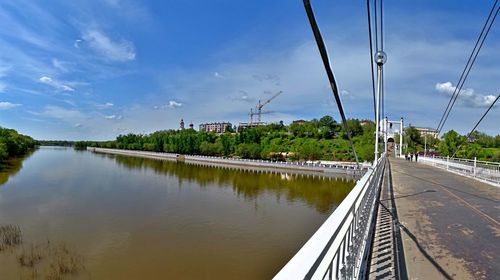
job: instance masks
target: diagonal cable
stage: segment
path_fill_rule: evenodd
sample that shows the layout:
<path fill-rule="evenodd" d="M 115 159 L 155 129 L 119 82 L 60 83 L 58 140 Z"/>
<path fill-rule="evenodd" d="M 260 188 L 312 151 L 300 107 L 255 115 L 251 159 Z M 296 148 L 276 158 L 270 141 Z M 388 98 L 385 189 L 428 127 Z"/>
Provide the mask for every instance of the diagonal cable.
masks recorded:
<path fill-rule="evenodd" d="M 334 97 L 338 107 L 339 112 L 341 116 L 344 129 L 347 135 L 358 167 L 359 167 L 359 162 L 358 158 L 351 135 L 350 131 L 347 125 L 347 121 L 339 94 L 338 89 L 334 75 L 332 69 L 330 65 L 328 54 L 321 34 L 318 26 L 309 0 L 303 0 L 304 6 L 312 29 L 319 51 L 327 74 Z"/>
<path fill-rule="evenodd" d="M 446 115 L 445 119 L 443 121 L 441 129 L 443 128 L 446 121 L 456 101 L 467 78 L 478 55 L 480 50 L 481 49 L 486 38 L 489 32 L 493 22 L 495 19 L 500 9 L 500 7 L 499 7 L 496 12 L 494 17 L 486 32 L 480 45 L 479 46 L 478 50 L 475 55 L 471 63 L 471 65 L 469 69 L 468 69 L 460 86 L 458 89 L 457 93 L 454 98 L 449 110 Z"/>
<path fill-rule="evenodd" d="M 463 70 L 458 82 L 442 116 L 436 129 L 439 135 L 441 131 L 452 107 L 453 107 L 452 102 L 454 105 L 454 101 L 458 96 L 460 90 L 457 91 L 460 85 L 465 82 L 464 76 L 466 72 L 468 73 L 473 64 L 478 53 L 480 48 L 477 50 L 481 40 L 481 45 L 487 35 L 492 24 L 495 19 L 498 12 L 498 8 L 494 17 L 489 26 L 485 36 L 483 37 L 484 32 L 486 29 L 497 4 L 498 0 L 495 1 L 491 9 L 487 19 L 482 29 L 480 34 L 477 39 L 474 47 Z M 472 59 L 474 55 L 474 61 Z"/>
<path fill-rule="evenodd" d="M 481 123 L 484 118 L 493 107 L 500 97 L 500 93 L 486 111 L 475 125 L 471 131 L 468 134 L 466 138 L 466 140 L 467 142 L 469 138 L 476 129 L 480 123 Z M 463 144 L 463 142 L 457 149 L 451 157 L 452 159 L 455 155 L 460 149 Z"/>
<path fill-rule="evenodd" d="M 373 47 L 372 40 L 373 42 L 372 34 L 371 19 L 370 12 L 371 14 L 370 5 L 370 0 L 366 0 L 367 6 L 367 10 L 368 28 L 369 40 L 370 52 L 371 72 L 372 85 L 373 103 L 375 119 L 376 119 L 376 100 L 375 85 L 374 68 L 374 64 L 373 59 L 374 61 Z"/>

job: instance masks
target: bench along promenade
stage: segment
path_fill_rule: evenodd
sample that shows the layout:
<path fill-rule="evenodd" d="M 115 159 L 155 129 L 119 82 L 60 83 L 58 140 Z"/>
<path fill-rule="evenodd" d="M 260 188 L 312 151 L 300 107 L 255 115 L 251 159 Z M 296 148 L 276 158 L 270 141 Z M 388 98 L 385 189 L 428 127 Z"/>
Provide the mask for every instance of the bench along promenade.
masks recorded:
<path fill-rule="evenodd" d="M 284 171 L 292 173 L 299 173 L 326 176 L 332 176 L 351 175 L 357 178 L 361 176 L 368 168 L 366 165 L 359 170 L 355 164 L 349 163 L 326 164 L 315 162 L 294 162 L 272 161 L 249 159 L 227 158 L 211 156 L 193 155 L 185 155 L 173 153 L 169 153 L 114 149 L 91 147 L 87 147 L 88 151 L 99 153 L 140 157 L 161 160 L 181 161 L 187 163 L 214 166 L 221 166 L 229 168 L 250 168 L 265 171 Z"/>

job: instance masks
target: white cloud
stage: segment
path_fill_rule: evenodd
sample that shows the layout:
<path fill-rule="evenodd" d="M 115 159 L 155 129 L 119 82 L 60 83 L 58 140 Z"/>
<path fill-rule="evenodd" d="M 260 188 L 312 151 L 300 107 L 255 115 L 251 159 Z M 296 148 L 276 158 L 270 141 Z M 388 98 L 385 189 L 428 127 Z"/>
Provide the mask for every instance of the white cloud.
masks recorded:
<path fill-rule="evenodd" d="M 71 87 L 62 83 L 63 82 L 58 81 L 46 76 L 44 76 L 40 78 L 39 79 L 40 82 L 51 86 L 59 90 L 65 91 L 69 91 L 71 92 L 75 90 Z"/>
<path fill-rule="evenodd" d="M 214 72 L 214 77 L 220 79 L 224 78 L 225 77 L 218 72 Z"/>
<path fill-rule="evenodd" d="M 92 105 L 99 109 L 107 109 L 113 107 L 114 105 L 113 103 L 109 102 L 103 103 L 105 104 L 91 102 Z"/>
<path fill-rule="evenodd" d="M 83 38 L 95 51 L 99 53 L 107 59 L 114 61 L 124 62 L 134 60 L 136 56 L 135 49 L 133 43 L 129 41 L 122 39 L 119 41 L 113 41 L 107 36 L 103 33 L 97 30 L 88 30 L 83 34 Z"/>
<path fill-rule="evenodd" d="M 153 107 L 156 110 L 174 109 L 179 108 L 183 106 L 183 103 L 178 102 L 173 100 L 170 100 L 168 104 L 164 105 L 157 105 Z"/>
<path fill-rule="evenodd" d="M 52 60 L 52 66 L 57 69 L 63 72 L 68 72 L 69 70 L 67 66 L 68 63 L 66 62 L 61 61 L 55 58 L 53 59 Z"/>
<path fill-rule="evenodd" d="M 115 120 L 120 120 L 124 117 L 120 115 L 107 115 L 103 117 L 106 119 L 111 120 L 117 119 Z"/>
<path fill-rule="evenodd" d="M 6 76 L 8 71 L 9 71 L 11 67 L 9 66 L 0 66 L 0 78 L 2 78 Z M 0 80 L 0 93 L 6 92 L 7 84 Z"/>
<path fill-rule="evenodd" d="M 79 111 L 77 110 L 71 110 L 67 109 L 57 106 L 51 105 L 47 105 L 41 113 L 32 113 L 40 116 L 44 116 L 52 118 L 59 119 L 69 122 L 74 123 L 80 123 L 79 121 L 84 119 L 85 118 L 83 114 Z"/>
<path fill-rule="evenodd" d="M 233 100 L 238 101 L 243 101 L 248 103 L 252 103 L 255 102 L 255 98 L 250 97 L 246 91 L 240 90 L 241 95 L 233 98 Z"/>
<path fill-rule="evenodd" d="M 470 88 L 462 88 L 459 95 L 457 100 L 463 105 L 467 107 L 471 107 L 486 108 L 492 104 L 497 97 L 493 95 L 484 95 L 475 93 L 474 89 Z M 446 82 L 442 83 L 437 83 L 434 88 L 439 92 L 452 96 L 456 88 L 451 82 Z"/>
<path fill-rule="evenodd" d="M 74 47 L 79 49 L 80 48 L 79 44 L 83 41 L 79 39 L 77 39 L 76 41 L 75 39 L 73 46 L 74 44 Z"/>
<path fill-rule="evenodd" d="M 8 102 L 0 102 L 0 110 L 6 110 L 11 109 L 17 107 L 22 105 L 20 104 L 16 104 Z"/>
<path fill-rule="evenodd" d="M 7 73 L 11 68 L 10 66 L 0 66 L 0 78 L 1 78 L 5 77 Z"/>
<path fill-rule="evenodd" d="M 174 100 L 170 100 L 168 106 L 168 107 L 173 109 L 174 108 L 179 108 L 183 106 L 183 104 L 175 101 Z"/>
<path fill-rule="evenodd" d="M 7 85 L 4 83 L 0 81 L 0 93 L 4 93 L 6 91 Z"/>

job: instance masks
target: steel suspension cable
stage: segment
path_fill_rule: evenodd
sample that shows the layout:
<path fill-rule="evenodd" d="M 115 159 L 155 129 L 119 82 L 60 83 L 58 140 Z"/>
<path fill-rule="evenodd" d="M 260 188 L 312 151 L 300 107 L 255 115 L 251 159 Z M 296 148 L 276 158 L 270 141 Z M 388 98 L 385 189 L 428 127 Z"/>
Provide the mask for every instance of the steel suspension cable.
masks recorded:
<path fill-rule="evenodd" d="M 376 51 L 380 50 L 379 49 L 378 39 L 378 35 L 377 14 L 377 0 L 374 0 L 374 21 L 375 37 L 375 41 Z"/>
<path fill-rule="evenodd" d="M 383 0 L 380 0 L 380 46 L 381 44 L 380 50 L 383 51 L 384 49 L 383 29 Z M 381 91 L 382 95 L 381 100 L 382 114 L 382 118 L 386 118 L 385 111 L 385 89 L 384 76 L 384 72 L 381 72 L 382 75 L 381 80 Z M 387 122 L 386 124 L 384 120 L 384 131 L 388 130 L 387 129 Z M 387 141 L 387 140 L 388 139 L 384 140 Z"/>
<path fill-rule="evenodd" d="M 380 42 L 381 46 L 380 50 L 384 51 L 384 47 L 383 30 L 383 5 L 382 0 L 380 0 Z"/>
<path fill-rule="evenodd" d="M 370 4 L 369 4 L 371 0 L 367 0 L 366 2 L 367 6 L 367 16 L 368 28 L 369 42 L 370 52 L 371 72 L 372 85 L 373 103 L 375 119 L 376 119 L 376 102 L 375 87 L 374 66 L 374 61 L 373 63 L 374 57 L 373 50 L 373 46 L 372 41 L 373 43 L 372 34 L 371 19 L 370 15 L 371 11 L 370 8 Z"/>
<path fill-rule="evenodd" d="M 467 71 L 461 84 L 458 89 L 457 93 L 454 98 L 449 110 L 448 111 L 442 124 L 441 129 L 443 128 L 446 121 L 457 99 L 466 80 L 478 55 L 489 32 L 493 23 L 497 16 L 500 9 L 500 7 L 499 7 L 496 12 L 481 42 L 468 70 Z M 439 129 L 438 133 L 441 131 Z"/>
<path fill-rule="evenodd" d="M 303 0 L 304 6 L 312 29 L 319 51 L 327 74 L 334 97 L 338 107 L 339 112 L 341 116 L 344 129 L 345 130 L 353 152 L 358 167 L 359 169 L 359 162 L 358 158 L 351 135 L 350 131 L 348 127 L 342 103 L 338 92 L 338 88 L 336 82 L 332 69 L 330 65 L 328 54 L 320 31 L 318 26 L 309 0 Z"/>
<path fill-rule="evenodd" d="M 476 129 L 480 123 L 481 123 L 484 118 L 493 107 L 500 97 L 500 93 L 490 105 L 486 111 L 475 125 L 471 131 L 468 134 L 466 138 L 466 141 L 469 141 L 468 140 L 471 135 Z M 460 149 L 463 144 L 463 142 L 457 149 L 451 157 L 453 158 L 455 155 Z"/>
<path fill-rule="evenodd" d="M 457 90 L 460 84 L 462 84 L 464 76 L 469 66 L 472 67 L 472 64 L 470 65 L 471 60 L 474 55 L 484 33 L 488 25 L 488 24 L 497 4 L 498 0 L 495 0 L 495 1 L 491 9 L 487 19 L 484 24 L 480 34 L 477 39 L 474 47 L 463 70 L 458 82 L 450 99 L 436 129 L 438 133 L 438 135 L 441 131 L 445 121 L 444 121 L 446 116 L 447 119 L 447 116 L 451 110 L 450 106 L 457 95 L 458 95 Z M 497 8 L 497 12 L 498 14 L 498 10 Z M 491 23 L 490 26 L 491 28 Z"/>

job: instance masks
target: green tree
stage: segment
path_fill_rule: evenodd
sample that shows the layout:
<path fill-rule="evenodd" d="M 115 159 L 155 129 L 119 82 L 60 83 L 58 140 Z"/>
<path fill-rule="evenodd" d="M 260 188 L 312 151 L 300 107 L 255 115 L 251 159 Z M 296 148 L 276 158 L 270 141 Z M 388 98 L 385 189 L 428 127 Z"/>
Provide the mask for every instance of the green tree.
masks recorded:
<path fill-rule="evenodd" d="M 322 157 L 322 151 L 316 140 L 310 139 L 306 139 L 298 149 L 299 157 L 306 160 L 316 160 Z"/>
<path fill-rule="evenodd" d="M 404 137 L 404 141 L 408 146 L 408 151 L 406 152 L 410 152 L 413 153 L 418 151 L 421 150 L 422 142 L 421 134 L 420 133 L 415 127 L 411 126 L 407 128 L 406 127 Z"/>
<path fill-rule="evenodd" d="M 441 155 L 446 156 L 450 156 L 454 154 L 457 150 L 458 147 L 466 142 L 465 137 L 462 136 L 453 130 L 449 131 L 443 135 L 443 139 L 438 145 L 438 150 Z"/>

